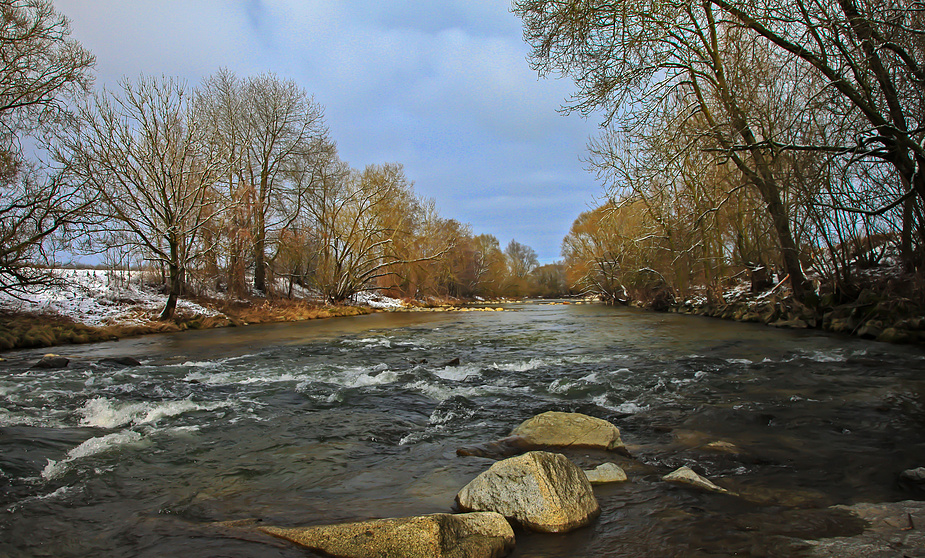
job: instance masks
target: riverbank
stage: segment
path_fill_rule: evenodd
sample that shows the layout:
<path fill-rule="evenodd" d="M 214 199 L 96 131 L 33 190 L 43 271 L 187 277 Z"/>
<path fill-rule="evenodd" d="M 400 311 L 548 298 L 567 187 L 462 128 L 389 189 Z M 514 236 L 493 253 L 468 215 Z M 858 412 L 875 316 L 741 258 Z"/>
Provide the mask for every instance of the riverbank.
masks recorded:
<path fill-rule="evenodd" d="M 266 323 L 287 322 L 368 314 L 384 308 L 401 307 L 401 301 L 369 294 L 358 297 L 356 304 L 339 306 L 327 305 L 309 298 L 266 297 L 257 295 L 232 299 L 216 294 L 185 297 L 179 300 L 175 317 L 170 320 L 159 320 L 158 315 L 166 300 L 166 296 L 146 282 L 142 272 L 84 269 L 69 269 L 57 271 L 57 282 L 37 292 L 16 296 L 0 294 L 0 350 L 48 347 L 58 345 L 97 342 L 142 335 Z"/>
<path fill-rule="evenodd" d="M 350 306 L 318 306 L 306 301 L 280 300 L 257 300 L 250 304 L 242 301 L 218 305 L 222 310 L 217 314 L 206 315 L 186 312 L 180 313 L 172 320 L 165 321 L 157 320 L 155 314 L 139 316 L 131 323 L 114 323 L 106 325 L 94 326 L 78 322 L 71 317 L 51 312 L 13 311 L 0 310 L 0 351 L 5 350 L 47 347 L 62 345 L 99 342 L 156 333 L 165 333 L 225 327 L 234 327 L 265 323 L 289 322 L 361 315 L 378 311 L 370 307 Z"/>
<path fill-rule="evenodd" d="M 869 288 L 862 290 L 854 301 L 838 304 L 832 304 L 832 297 L 821 297 L 813 307 L 794 299 L 790 290 L 781 285 L 762 293 L 753 293 L 748 284 L 743 284 L 727 291 L 717 300 L 710 300 L 703 295 L 673 301 L 653 309 L 739 321 L 761 323 L 775 327 L 798 329 L 815 329 L 890 343 L 913 344 L 925 344 L 925 302 L 879 289 Z"/>

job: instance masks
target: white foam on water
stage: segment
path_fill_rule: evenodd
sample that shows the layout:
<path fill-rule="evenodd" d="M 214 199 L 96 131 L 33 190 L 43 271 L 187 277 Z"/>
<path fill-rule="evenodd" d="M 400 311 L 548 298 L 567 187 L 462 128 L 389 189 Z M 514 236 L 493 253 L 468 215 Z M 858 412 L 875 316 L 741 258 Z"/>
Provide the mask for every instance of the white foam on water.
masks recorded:
<path fill-rule="evenodd" d="M 568 393 L 572 389 L 578 385 L 574 382 L 558 378 L 549 384 L 547 391 L 551 393 L 562 394 Z"/>
<path fill-rule="evenodd" d="M 39 416 L 24 414 L 14 413 L 5 408 L 0 407 L 0 427 L 19 426 L 28 426 L 58 428 L 66 426 L 62 421 L 54 419 L 49 416 L 50 412 L 44 409 L 39 412 Z"/>
<path fill-rule="evenodd" d="M 219 361 L 186 361 L 179 366 L 194 368 L 215 368 L 221 365 L 223 363 Z"/>
<path fill-rule="evenodd" d="M 753 364 L 753 361 L 746 359 L 742 358 L 744 359 L 726 359 L 726 362 L 730 364 L 740 364 L 749 365 Z"/>
<path fill-rule="evenodd" d="M 373 374 L 366 372 L 360 374 L 347 384 L 346 387 L 365 387 L 388 384 L 397 382 L 399 377 L 398 373 L 394 371 L 383 371 Z"/>
<path fill-rule="evenodd" d="M 465 365 L 463 366 L 448 366 L 442 369 L 435 370 L 433 373 L 440 378 L 447 380 L 459 381 L 464 380 L 471 376 L 481 376 L 481 370 L 479 367 L 472 365 Z"/>
<path fill-rule="evenodd" d="M 15 385 L 0 385 L 0 396 L 7 396 L 11 394 L 21 390 L 21 386 L 13 384 Z"/>
<path fill-rule="evenodd" d="M 804 352 L 801 356 L 806 359 L 821 363 L 838 362 L 844 362 L 848 359 L 842 354 L 840 349 L 837 349 L 831 352 L 825 352 L 820 350 L 809 352 Z"/>
<path fill-rule="evenodd" d="M 59 462 L 49 459 L 41 474 L 43 479 L 50 480 L 56 478 L 65 473 L 72 463 L 78 459 L 102 453 L 111 449 L 138 443 L 142 441 L 142 435 L 136 432 L 127 430 L 98 437 L 90 438 L 68 452 L 67 457 Z"/>
<path fill-rule="evenodd" d="M 640 405 L 634 401 L 625 401 L 617 405 L 612 404 L 608 399 L 606 393 L 592 398 L 592 403 L 604 408 L 612 410 L 619 413 L 630 414 L 635 414 L 648 409 L 648 405 Z"/>
<path fill-rule="evenodd" d="M 128 425 L 154 424 L 162 419 L 176 416 L 190 412 L 203 411 L 212 411 L 221 407 L 227 407 L 231 403 L 221 402 L 206 404 L 202 404 L 186 399 L 175 401 L 159 402 L 117 403 L 102 396 L 89 400 L 77 411 L 82 417 L 79 424 L 86 426 L 105 428 L 116 428 Z"/>
<path fill-rule="evenodd" d="M 596 371 L 578 379 L 579 382 L 592 383 L 599 383 L 601 380 Z"/>
<path fill-rule="evenodd" d="M 423 431 L 416 431 L 408 434 L 403 437 L 399 440 L 398 445 L 401 446 L 412 444 L 423 441 L 429 437 L 427 432 Z"/>
<path fill-rule="evenodd" d="M 600 377 L 599 372 L 593 372 L 576 380 L 559 378 L 552 381 L 547 388 L 548 393 L 562 394 L 566 394 L 575 389 L 585 388 L 589 386 L 604 386 L 607 380 Z"/>
<path fill-rule="evenodd" d="M 350 345 L 360 345 L 364 348 L 373 348 L 378 347 L 391 348 L 392 346 L 390 339 L 383 337 L 375 338 L 369 337 L 371 338 L 349 339 L 345 339 L 341 341 L 343 344 Z"/>
<path fill-rule="evenodd" d="M 77 487 L 65 485 L 47 494 L 32 496 L 26 498 L 7 507 L 6 511 L 13 513 L 30 503 L 39 501 L 52 500 L 63 498 L 69 494 L 81 490 Z M 37 477 L 33 477 L 32 479 L 37 479 Z"/>
<path fill-rule="evenodd" d="M 511 363 L 501 363 L 503 364 L 494 363 L 491 367 L 499 371 L 520 372 L 524 372 L 534 370 L 549 365 L 553 365 L 556 363 L 552 360 L 546 360 L 535 358 L 525 361 Z"/>

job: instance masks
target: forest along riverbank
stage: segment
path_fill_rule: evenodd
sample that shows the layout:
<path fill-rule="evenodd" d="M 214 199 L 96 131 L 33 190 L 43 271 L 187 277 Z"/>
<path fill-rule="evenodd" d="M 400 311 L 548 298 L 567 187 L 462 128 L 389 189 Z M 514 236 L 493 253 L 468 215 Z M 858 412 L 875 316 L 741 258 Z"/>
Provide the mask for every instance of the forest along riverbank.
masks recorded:
<path fill-rule="evenodd" d="M 925 407 L 924 352 L 921 348 L 743 323 L 601 305 L 532 305 L 511 305 L 508 312 L 381 313 L 341 319 L 195 331 L 68 347 L 69 367 L 62 370 L 30 369 L 44 350 L 11 351 L 0 364 L 0 507 L 0 553 L 8 555 L 106 556 L 185 555 L 305 556 L 304 551 L 279 540 L 248 535 L 226 523 L 257 519 L 267 525 L 291 527 L 454 512 L 456 494 L 492 464 L 495 458 L 456 454 L 456 450 L 503 438 L 524 420 L 549 410 L 584 413 L 618 426 L 633 460 L 623 465 L 629 481 L 593 488 L 602 513 L 587 526 L 567 534 L 516 533 L 515 557 L 686 556 L 695 551 L 716 556 L 794 556 L 796 541 L 860 534 L 857 517 L 832 507 L 925 498 L 920 486 L 900 480 L 901 472 L 925 465 L 921 431 Z M 744 499 L 665 483 L 661 478 L 684 465 Z M 591 451 L 573 451 L 567 456 L 583 469 L 594 469 L 602 457 Z M 114 360 L 129 355 L 140 365 L 127 367 Z"/>

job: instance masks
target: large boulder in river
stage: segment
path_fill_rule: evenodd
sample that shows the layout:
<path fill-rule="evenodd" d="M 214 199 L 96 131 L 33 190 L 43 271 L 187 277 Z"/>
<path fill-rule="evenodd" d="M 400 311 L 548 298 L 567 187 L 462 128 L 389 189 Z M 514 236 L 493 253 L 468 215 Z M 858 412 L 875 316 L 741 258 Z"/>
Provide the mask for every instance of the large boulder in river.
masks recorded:
<path fill-rule="evenodd" d="M 626 451 L 618 428 L 609 422 L 604 420 L 578 413 L 572 413 L 549 411 L 527 420 L 512 431 L 511 436 L 520 438 L 524 444 L 540 447 L 576 447 Z"/>
<path fill-rule="evenodd" d="M 47 354 L 40 359 L 32 368 L 45 369 L 57 369 L 66 368 L 69 363 L 69 359 L 58 355 L 51 354 Z"/>
<path fill-rule="evenodd" d="M 508 554 L 514 547 L 514 534 L 510 525 L 501 514 L 493 513 L 469 513 L 465 514 L 438 514 L 414 517 L 375 520 L 354 523 L 296 528 L 260 527 L 261 531 L 328 555 L 340 558 L 499 558 Z"/>
<path fill-rule="evenodd" d="M 457 495 L 456 500 L 459 507 L 465 511 L 495 511 L 531 530 L 556 533 L 569 531 L 585 525 L 594 519 L 600 512 L 600 507 L 593 493 L 590 483 L 582 470 L 563 455 L 540 451 L 531 451 L 520 456 L 498 461 L 463 488 Z"/>

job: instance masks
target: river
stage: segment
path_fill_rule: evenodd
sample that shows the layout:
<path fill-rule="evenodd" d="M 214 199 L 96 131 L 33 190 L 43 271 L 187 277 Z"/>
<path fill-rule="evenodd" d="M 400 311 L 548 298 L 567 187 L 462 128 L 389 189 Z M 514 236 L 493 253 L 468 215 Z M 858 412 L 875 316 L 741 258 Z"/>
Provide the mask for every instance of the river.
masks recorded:
<path fill-rule="evenodd" d="M 29 369 L 45 351 L 6 352 L 0 371 L 0 556 L 210 557 L 300 557 L 311 553 L 223 522 L 255 518 L 269 525 L 294 526 L 452 511 L 455 492 L 494 462 L 487 457 L 457 456 L 456 449 L 501 439 L 523 420 L 546 410 L 576 411 L 606 419 L 619 426 L 633 458 L 614 457 L 629 472 L 629 482 L 594 488 L 604 512 L 592 525 L 563 536 L 517 532 L 516 557 L 792 556 L 800 551 L 792 539 L 857 534 L 862 526 L 829 505 L 925 498 L 897 481 L 900 471 L 925 464 L 925 350 L 825 334 L 596 305 L 508 304 L 506 312 L 390 313 L 329 320 L 199 331 L 53 349 L 73 360 L 66 370 Z M 659 477 L 684 464 L 740 495 L 709 494 L 668 484 Z M 589 469 L 609 456 L 577 451 L 568 456 Z M 112 356 L 135 356 L 143 366 L 125 367 L 100 360 Z M 734 444 L 737 453 L 710 450 L 706 445 L 718 441 Z"/>

